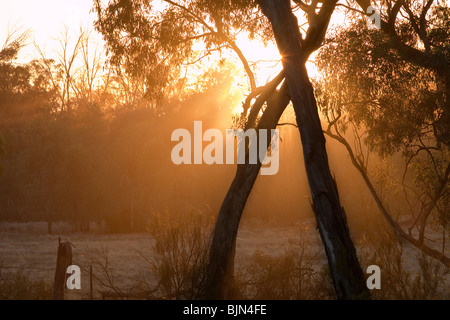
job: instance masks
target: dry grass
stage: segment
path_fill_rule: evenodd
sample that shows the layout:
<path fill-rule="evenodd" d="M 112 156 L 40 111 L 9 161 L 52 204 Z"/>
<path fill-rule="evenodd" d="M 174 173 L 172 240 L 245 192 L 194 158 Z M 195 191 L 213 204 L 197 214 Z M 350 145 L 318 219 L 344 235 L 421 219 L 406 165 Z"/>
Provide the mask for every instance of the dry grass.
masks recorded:
<path fill-rule="evenodd" d="M 164 232 L 164 224 L 173 224 L 174 220 L 168 220 L 154 227 L 149 233 L 133 234 L 105 234 L 93 231 L 89 233 L 72 233 L 67 225 L 59 224 L 54 227 L 55 235 L 46 234 L 46 223 L 0 223 L 0 298 L 50 299 L 59 237 L 64 241 L 70 241 L 76 246 L 73 250 L 73 264 L 80 266 L 82 273 L 82 290 L 66 291 L 66 299 L 89 299 L 89 266 L 93 266 L 94 273 L 93 286 L 93 298 L 136 299 L 156 298 L 176 292 L 184 292 L 192 282 L 192 272 L 201 269 L 202 255 L 197 252 L 194 261 L 189 256 L 191 246 L 203 251 L 205 246 L 201 239 L 207 235 L 198 226 L 192 231 L 186 231 L 179 225 L 191 225 L 178 219 L 178 225 L 172 225 L 168 233 Z M 295 226 L 274 228 L 243 226 L 238 234 L 236 256 L 236 270 L 241 281 L 243 298 L 319 299 L 331 298 L 329 280 L 326 274 L 326 259 L 314 224 L 311 220 Z M 373 263 L 378 263 L 382 269 L 382 290 L 374 294 L 374 298 L 403 299 L 449 299 L 450 285 L 448 271 L 429 261 L 418 259 L 417 251 L 405 244 L 398 251 L 398 247 L 383 240 L 372 246 L 368 241 L 356 241 L 364 268 Z M 173 253 L 188 268 L 173 269 L 170 260 Z M 180 243 L 186 247 L 180 248 Z"/>
<path fill-rule="evenodd" d="M 108 247 L 110 265 L 116 277 L 116 284 L 121 287 L 127 287 L 146 271 L 146 266 L 139 257 L 138 250 L 149 254 L 152 249 L 153 241 L 148 234 L 125 234 L 115 235 L 91 233 L 68 233 L 64 232 L 52 235 L 45 234 L 42 230 L 47 228 L 45 224 L 37 223 L 28 223 L 24 224 L 2 224 L 0 228 L 0 265 L 3 271 L 3 276 L 7 277 L 19 269 L 28 274 L 30 279 L 43 281 L 53 284 L 59 236 L 64 241 L 69 241 L 75 245 L 73 252 L 73 264 L 80 266 L 82 273 L 82 290 L 66 291 L 66 298 L 71 299 L 83 299 L 89 297 L 89 265 L 95 265 L 93 257 L 97 257 Z M 94 282 L 95 298 L 101 298 L 100 291 L 105 290 Z"/>
<path fill-rule="evenodd" d="M 32 223 L 0 223 L 0 267 L 4 278 L 10 278 L 16 272 L 21 270 L 28 275 L 31 280 L 41 281 L 53 285 L 54 272 L 56 263 L 56 257 L 59 237 L 64 241 L 69 241 L 76 246 L 73 250 L 73 264 L 79 265 L 82 271 L 82 290 L 66 291 L 66 299 L 88 299 L 90 295 L 89 288 L 89 266 L 92 265 L 94 270 L 94 299 L 102 299 L 102 293 L 111 293 L 108 297 L 120 297 L 119 291 L 125 296 L 130 295 L 133 290 L 141 291 L 157 285 L 158 279 L 147 260 L 156 256 L 154 249 L 155 241 L 150 234 L 143 233 L 137 234 L 106 234 L 93 232 L 89 233 L 72 233 L 70 226 L 63 224 L 55 224 L 53 236 L 46 233 L 47 227 L 45 223 L 36 222 Z M 257 229 L 245 228 L 238 233 L 236 263 L 247 261 L 257 249 L 272 255 L 278 255 L 283 254 L 289 240 L 295 237 L 296 232 L 295 228 L 278 228 L 261 230 Z M 108 287 L 108 277 L 112 278 L 114 288 Z M 105 273 L 105 265 L 107 259 L 108 276 Z M 141 287 L 145 282 L 145 288 Z"/>

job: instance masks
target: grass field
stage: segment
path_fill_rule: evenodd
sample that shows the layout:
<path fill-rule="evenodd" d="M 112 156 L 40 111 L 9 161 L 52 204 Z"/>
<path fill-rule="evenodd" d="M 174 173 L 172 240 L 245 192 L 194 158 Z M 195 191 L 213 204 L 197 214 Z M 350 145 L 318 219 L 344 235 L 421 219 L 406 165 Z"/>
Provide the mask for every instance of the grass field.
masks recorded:
<path fill-rule="evenodd" d="M 133 234 L 106 234 L 95 231 L 95 226 L 90 233 L 72 233 L 69 225 L 59 223 L 54 226 L 54 235 L 48 235 L 46 223 L 34 222 L 32 223 L 0 223 L 0 282 L 17 281 L 18 276 L 24 276 L 33 281 L 40 281 L 52 290 L 58 244 L 58 237 L 63 241 L 69 241 L 74 245 L 73 252 L 73 263 L 81 267 L 81 290 L 66 290 L 66 299 L 90 299 L 90 285 L 89 268 L 93 265 L 93 299 L 113 298 L 115 291 L 108 287 L 109 285 L 132 297 L 134 293 L 138 292 L 155 285 L 156 281 L 148 260 L 152 260 L 155 240 L 147 233 Z M 265 227 L 257 228 L 244 226 L 238 234 L 236 256 L 236 268 L 249 262 L 256 251 L 262 252 L 271 257 L 282 256 L 290 246 L 297 241 L 307 238 L 307 245 L 306 250 L 311 253 L 318 253 L 314 264 L 319 270 L 326 262 L 317 232 L 312 221 L 302 225 L 274 228 Z M 407 247 L 404 250 L 402 263 L 404 268 L 414 275 L 419 273 L 417 261 L 417 250 Z M 436 298 L 443 297 L 450 292 L 450 284 L 448 274 L 439 285 L 439 289 L 435 294 Z M 357 240 L 357 249 L 361 250 L 361 241 Z M 106 278 L 105 270 L 110 275 Z"/>
<path fill-rule="evenodd" d="M 104 263 L 105 254 L 108 258 L 108 267 L 112 273 L 115 285 L 126 291 L 142 280 L 151 281 L 153 276 L 150 271 L 149 264 L 143 256 L 152 258 L 152 254 L 154 241 L 149 234 L 144 233 L 134 234 L 104 234 L 93 231 L 89 233 L 72 233 L 69 225 L 59 223 L 54 226 L 54 235 L 47 234 L 47 225 L 43 222 L 34 222 L 30 223 L 0 223 L 0 268 L 4 279 L 11 278 L 17 270 L 22 270 L 30 279 L 41 280 L 53 284 L 59 236 L 64 241 L 69 241 L 74 245 L 73 252 L 73 264 L 80 266 L 82 273 L 82 289 L 66 291 L 66 299 L 84 299 L 89 297 L 89 266 L 94 265 L 94 298 L 101 298 L 100 292 L 108 290 L 99 284 L 96 278 L 101 273 L 96 262 Z M 299 234 L 298 229 L 294 228 L 253 229 L 244 228 L 238 233 L 236 263 L 245 261 L 257 250 L 261 250 L 271 255 L 283 254 L 285 247 L 289 245 L 289 241 L 298 238 Z"/>

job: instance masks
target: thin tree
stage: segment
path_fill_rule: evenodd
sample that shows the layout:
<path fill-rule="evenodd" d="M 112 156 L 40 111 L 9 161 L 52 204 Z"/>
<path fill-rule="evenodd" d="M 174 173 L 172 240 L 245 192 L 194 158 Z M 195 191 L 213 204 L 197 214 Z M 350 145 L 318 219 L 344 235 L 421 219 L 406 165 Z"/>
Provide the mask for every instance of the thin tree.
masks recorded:
<path fill-rule="evenodd" d="M 369 297 L 369 292 L 365 284 L 363 273 L 358 261 L 355 248 L 350 237 L 344 210 L 340 204 L 337 188 L 330 171 L 325 146 L 325 140 L 322 130 L 312 86 L 306 70 L 305 63 L 310 53 L 319 47 L 323 40 L 331 15 L 334 10 L 337 0 L 324 1 L 318 13 L 315 13 L 317 1 L 312 3 L 310 21 L 315 22 L 310 24 L 304 41 L 299 30 L 297 19 L 292 12 L 290 0 L 277 1 L 269 0 L 259 0 L 258 2 L 263 12 L 269 19 L 282 58 L 283 70 L 289 92 L 294 108 L 302 142 L 305 166 L 313 200 L 313 208 L 324 247 L 326 252 L 336 294 L 339 299 L 360 299 Z M 224 286 L 231 274 L 231 266 L 224 264 L 233 260 L 229 258 L 222 263 L 222 268 L 226 268 L 224 272 L 219 269 L 220 274 L 224 275 L 216 285 L 210 282 L 213 287 L 212 296 L 216 298 L 225 297 L 219 286 Z M 212 254 L 217 243 L 228 239 L 215 235 L 215 241 L 212 246 Z M 234 249 L 235 241 L 231 240 L 231 247 L 226 248 L 231 255 Z"/>
<path fill-rule="evenodd" d="M 329 123 L 325 133 L 345 146 L 352 162 L 363 178 L 380 211 L 398 236 L 407 241 L 427 255 L 450 267 L 450 259 L 445 254 L 445 228 L 448 188 L 450 165 L 447 160 L 448 144 L 449 54 L 445 54 L 448 43 L 448 6 L 443 2 L 430 0 L 414 6 L 406 1 L 386 1 L 387 7 L 382 11 L 381 30 L 368 31 L 360 21 L 329 39 L 329 43 L 319 55 L 320 68 L 324 75 L 324 90 L 321 105 Z M 404 150 L 405 168 L 401 184 L 405 195 L 405 206 L 414 219 L 412 224 L 407 230 L 394 219 L 393 209 L 389 209 L 370 177 L 367 163 L 368 155 L 364 155 L 361 150 L 362 143 L 356 131 L 362 124 L 365 128 L 366 143 L 382 155 L 388 155 L 399 149 Z M 423 180 L 421 186 L 422 190 L 405 185 L 405 178 L 412 164 L 422 153 L 430 162 L 419 160 L 427 169 L 431 186 L 426 186 Z M 437 212 L 443 220 L 442 248 L 441 252 L 426 243 L 425 231 L 432 212 Z M 347 126 L 353 126 L 358 148 L 352 148 L 344 133 Z M 326 63 L 330 58 L 338 62 L 338 68 L 329 68 Z M 420 207 L 411 204 L 408 193 L 412 193 Z M 412 235 L 412 229 L 417 229 L 418 237 Z M 364 12 L 350 8 L 364 16 Z"/>

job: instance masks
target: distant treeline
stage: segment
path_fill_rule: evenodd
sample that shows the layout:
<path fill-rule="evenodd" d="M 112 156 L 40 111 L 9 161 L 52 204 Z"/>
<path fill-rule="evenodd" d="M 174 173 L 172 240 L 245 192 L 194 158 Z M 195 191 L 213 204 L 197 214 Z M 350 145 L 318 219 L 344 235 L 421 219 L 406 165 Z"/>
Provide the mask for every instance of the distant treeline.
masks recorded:
<path fill-rule="evenodd" d="M 22 45 L 21 41 L 9 41 L 0 52 L 0 131 L 2 138 L 2 176 L 0 182 L 0 221 L 48 221 L 49 232 L 54 221 L 69 221 L 77 231 L 89 231 L 89 222 L 99 222 L 110 232 L 144 231 L 153 212 L 184 212 L 203 211 L 216 214 L 234 175 L 235 167 L 230 165 L 214 166 L 176 166 L 170 160 L 171 149 L 175 143 L 170 141 L 172 131 L 177 128 L 191 129 L 194 120 L 203 120 L 204 129 L 211 128 L 227 129 L 233 125 L 232 110 L 242 102 L 232 91 L 234 66 L 227 64 L 218 64 L 201 76 L 192 90 L 183 89 L 183 94 L 172 94 L 171 98 L 156 102 L 143 91 L 137 89 L 139 83 L 103 66 L 90 66 L 99 69 L 94 78 L 88 78 L 88 64 L 72 69 L 63 61 L 42 58 L 23 64 L 15 62 Z M 277 177 L 260 177 L 272 182 L 273 190 L 255 186 L 255 194 L 264 196 L 265 202 L 251 198 L 248 207 L 249 215 L 266 220 L 271 216 L 282 223 L 302 213 L 310 213 L 307 187 L 301 167 L 300 154 L 296 148 L 292 148 L 295 157 L 289 157 L 283 145 L 280 157 L 286 159 Z M 290 131 L 287 127 L 282 137 L 286 143 Z M 126 87 L 125 83 L 132 84 L 136 90 Z M 293 177 L 292 172 L 299 172 L 298 177 Z M 293 140 L 298 144 L 298 136 Z"/>

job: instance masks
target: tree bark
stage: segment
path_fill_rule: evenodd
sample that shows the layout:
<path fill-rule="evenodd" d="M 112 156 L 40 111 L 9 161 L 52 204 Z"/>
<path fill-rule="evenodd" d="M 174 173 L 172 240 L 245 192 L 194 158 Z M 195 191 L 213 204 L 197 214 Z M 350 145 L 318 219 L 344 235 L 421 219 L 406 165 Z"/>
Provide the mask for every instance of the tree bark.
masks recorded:
<path fill-rule="evenodd" d="M 297 18 L 293 15 L 289 0 L 258 0 L 260 7 L 271 23 L 279 51 L 282 57 L 282 63 L 286 81 L 295 112 L 302 143 L 305 167 L 313 201 L 313 208 L 321 238 L 324 245 L 335 290 L 338 299 L 366 299 L 371 296 L 366 286 L 363 273 L 357 257 L 355 248 L 351 239 L 344 210 L 341 206 L 337 188 L 330 172 L 323 134 L 312 86 L 309 80 L 305 66 L 305 58 L 307 54 L 302 47 Z M 323 6 L 335 6 L 337 1 L 324 1 Z"/>
<path fill-rule="evenodd" d="M 259 159 L 256 164 L 239 164 L 238 165 L 235 177 L 228 191 L 220 209 L 214 232 L 212 243 L 210 249 L 210 255 L 206 278 L 205 289 L 203 297 L 207 299 L 229 299 L 234 297 L 233 282 L 234 256 L 237 232 L 241 217 L 248 197 L 251 191 L 261 166 Z M 282 114 L 290 100 L 286 84 L 283 84 L 280 91 L 275 91 L 268 99 L 268 106 L 262 116 L 256 128 L 258 133 L 258 129 L 275 129 Z M 271 135 L 267 134 L 269 145 Z"/>

